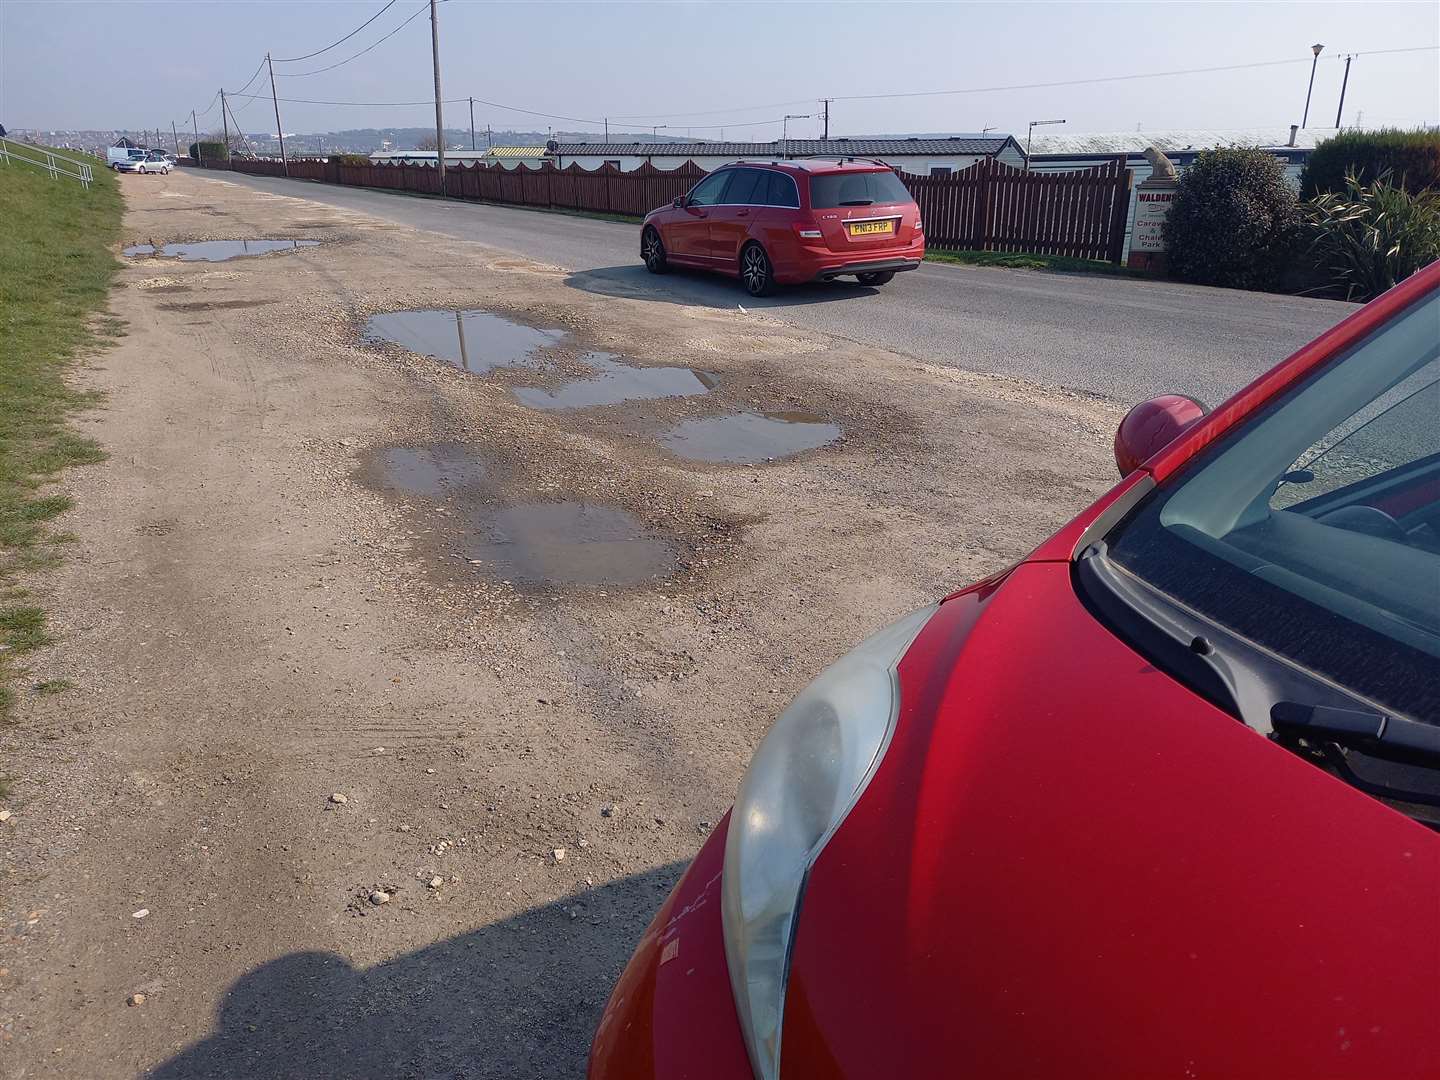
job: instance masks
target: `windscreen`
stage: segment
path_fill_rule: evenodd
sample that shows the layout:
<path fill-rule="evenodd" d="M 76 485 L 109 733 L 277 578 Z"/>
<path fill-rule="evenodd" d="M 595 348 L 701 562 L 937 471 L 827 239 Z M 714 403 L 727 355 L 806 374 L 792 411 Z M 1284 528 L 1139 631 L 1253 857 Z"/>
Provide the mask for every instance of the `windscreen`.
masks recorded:
<path fill-rule="evenodd" d="M 1106 541 L 1113 561 L 1189 608 L 1306 669 L 1407 716 L 1440 723 L 1440 296 L 1432 295 L 1393 318 L 1359 344 L 1249 420 L 1156 493 Z"/>

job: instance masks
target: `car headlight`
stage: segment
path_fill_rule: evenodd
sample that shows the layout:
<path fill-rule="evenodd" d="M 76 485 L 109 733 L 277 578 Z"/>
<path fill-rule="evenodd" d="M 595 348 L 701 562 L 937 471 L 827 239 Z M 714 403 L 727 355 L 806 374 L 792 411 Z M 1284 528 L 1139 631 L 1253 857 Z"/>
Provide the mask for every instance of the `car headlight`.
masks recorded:
<path fill-rule="evenodd" d="M 754 1070 L 759 1080 L 775 1080 L 778 1073 L 782 1014 L 795 915 L 806 875 L 825 844 L 854 805 L 889 744 L 899 707 L 897 665 L 936 607 L 916 611 L 874 635 L 821 673 L 777 719 L 755 752 L 732 811 L 726 843 L 722 884 L 722 913 L 727 961 L 737 1010 Z"/>

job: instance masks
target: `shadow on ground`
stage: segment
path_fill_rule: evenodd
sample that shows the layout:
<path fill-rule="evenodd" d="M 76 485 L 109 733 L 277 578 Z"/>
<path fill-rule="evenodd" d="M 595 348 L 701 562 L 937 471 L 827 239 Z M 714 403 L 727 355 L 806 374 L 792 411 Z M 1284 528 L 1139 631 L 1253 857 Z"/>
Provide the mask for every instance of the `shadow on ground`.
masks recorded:
<path fill-rule="evenodd" d="M 774 296 L 751 298 L 734 278 L 674 268 L 665 276 L 652 275 L 640 264 L 598 268 L 570 273 L 565 280 L 566 285 L 579 290 L 602 295 L 675 304 L 695 304 L 732 309 L 739 305 L 751 310 L 793 307 L 835 302 L 875 295 L 880 289 L 845 280 L 779 287 Z"/>
<path fill-rule="evenodd" d="M 646 925 L 685 867 L 679 863 L 603 885 L 361 971 L 331 952 L 294 952 L 241 976 L 228 990 L 218 1010 L 216 1031 L 151 1072 L 149 1080 L 371 1080 L 476 1080 L 482 1078 L 583 1078 L 590 1040 L 608 994 Z"/>

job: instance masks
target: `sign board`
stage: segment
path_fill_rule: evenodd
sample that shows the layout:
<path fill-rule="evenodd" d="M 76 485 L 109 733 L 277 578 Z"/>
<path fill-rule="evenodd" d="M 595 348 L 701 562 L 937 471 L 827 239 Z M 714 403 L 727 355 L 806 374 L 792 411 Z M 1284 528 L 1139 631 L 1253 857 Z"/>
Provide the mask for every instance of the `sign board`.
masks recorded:
<path fill-rule="evenodd" d="M 1175 194 L 1174 185 L 1150 187 L 1143 184 L 1137 189 L 1134 223 L 1131 239 L 1131 252 L 1156 253 L 1165 252 L 1165 246 L 1162 227 L 1168 216 Z"/>

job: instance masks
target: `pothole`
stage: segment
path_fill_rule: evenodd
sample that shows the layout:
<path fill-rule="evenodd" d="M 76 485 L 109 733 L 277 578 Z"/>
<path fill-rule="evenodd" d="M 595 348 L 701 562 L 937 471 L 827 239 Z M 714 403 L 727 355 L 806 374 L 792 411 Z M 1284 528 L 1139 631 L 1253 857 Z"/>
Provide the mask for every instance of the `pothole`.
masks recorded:
<path fill-rule="evenodd" d="M 710 463 L 753 464 L 790 456 L 826 445 L 839 439 L 843 433 L 841 427 L 817 417 L 801 413 L 783 413 L 771 414 L 740 413 L 731 415 L 685 420 L 660 436 L 660 443 L 684 459 Z"/>
<path fill-rule="evenodd" d="M 443 361 L 467 372 L 481 374 L 503 367 L 534 362 L 532 354 L 545 347 L 556 345 L 565 335 L 565 330 L 533 327 L 483 310 L 417 310 L 378 314 L 367 320 L 363 332 L 367 339 L 395 344 L 411 352 Z"/>
<path fill-rule="evenodd" d="M 607 353 L 590 353 L 581 358 L 582 363 L 598 372 L 595 377 L 574 380 L 554 391 L 532 388 L 517 388 L 512 391 L 517 400 L 527 406 L 548 410 L 567 410 L 615 404 L 627 401 L 698 395 L 706 393 L 717 383 L 713 376 L 682 367 L 639 367 L 625 363 L 617 356 Z"/>
<path fill-rule="evenodd" d="M 187 262 L 199 261 L 220 262 L 242 257 L 261 255 L 277 251 L 318 246 L 319 240 L 292 240 L 250 239 L 246 240 L 222 240 L 164 244 L 160 249 L 148 244 L 133 245 L 124 249 L 123 254 L 129 257 L 156 256 L 173 258 Z"/>
<path fill-rule="evenodd" d="M 621 509 L 583 502 L 571 501 L 514 505 L 476 514 L 471 521 L 474 531 L 467 538 L 463 549 L 466 559 L 495 578 L 519 584 L 632 585 L 667 576 L 673 571 L 675 552 L 669 543 L 649 532 L 641 521 Z"/>
<path fill-rule="evenodd" d="M 411 494 L 435 498 L 450 498 L 481 487 L 489 472 L 488 462 L 471 448 L 462 444 L 442 444 L 421 448 L 393 448 L 381 452 L 376 459 L 377 478 L 382 486 Z"/>

